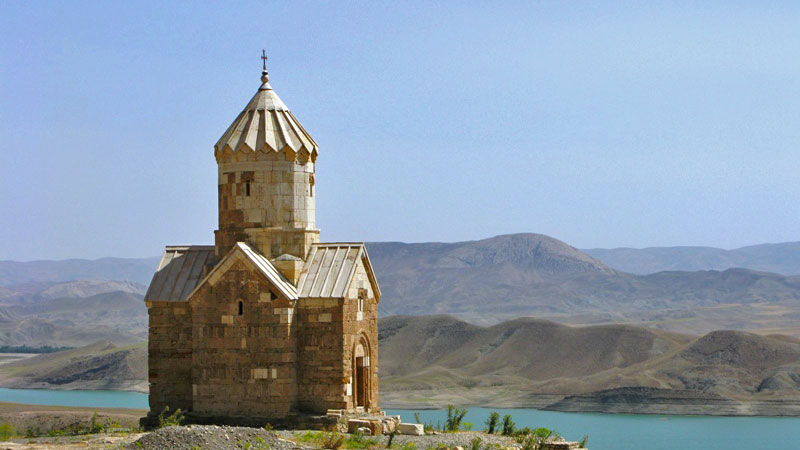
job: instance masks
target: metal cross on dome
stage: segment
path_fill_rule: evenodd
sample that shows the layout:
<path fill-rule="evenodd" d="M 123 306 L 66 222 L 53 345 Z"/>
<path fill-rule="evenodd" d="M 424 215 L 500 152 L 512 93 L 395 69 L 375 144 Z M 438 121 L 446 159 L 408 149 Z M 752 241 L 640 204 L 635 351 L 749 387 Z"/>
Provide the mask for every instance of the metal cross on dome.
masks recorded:
<path fill-rule="evenodd" d="M 268 58 L 266 55 L 265 50 L 262 49 L 262 54 L 261 58 L 263 62 L 263 70 L 266 71 L 266 62 Z"/>

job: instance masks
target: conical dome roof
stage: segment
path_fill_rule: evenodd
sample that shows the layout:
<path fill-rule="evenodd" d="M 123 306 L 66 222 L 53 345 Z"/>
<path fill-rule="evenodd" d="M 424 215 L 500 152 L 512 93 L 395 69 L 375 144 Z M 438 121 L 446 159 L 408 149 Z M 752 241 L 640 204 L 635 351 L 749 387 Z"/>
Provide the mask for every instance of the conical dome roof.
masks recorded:
<path fill-rule="evenodd" d="M 305 149 L 312 160 L 316 159 L 318 147 L 316 143 L 270 86 L 266 69 L 262 75 L 262 84 L 245 108 L 232 123 L 215 145 L 215 152 L 226 151 L 238 152 L 242 151 L 283 152 L 288 146 L 293 152 L 298 153 Z"/>

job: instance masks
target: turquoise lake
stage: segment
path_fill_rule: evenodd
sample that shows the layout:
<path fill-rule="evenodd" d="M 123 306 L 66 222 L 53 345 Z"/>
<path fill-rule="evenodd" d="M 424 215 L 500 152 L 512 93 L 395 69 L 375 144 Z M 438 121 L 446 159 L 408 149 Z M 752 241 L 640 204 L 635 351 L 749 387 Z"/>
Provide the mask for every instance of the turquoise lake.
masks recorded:
<path fill-rule="evenodd" d="M 497 411 L 502 415 L 511 414 L 518 427 L 545 427 L 554 429 L 570 440 L 578 440 L 585 434 L 590 435 L 588 447 L 592 450 L 731 450 L 800 449 L 800 418 L 678 416 L 660 415 L 621 415 L 549 412 L 529 409 L 502 409 L 470 408 L 464 421 L 473 423 L 476 429 L 483 429 L 483 423 L 491 411 Z M 0 401 L 33 404 L 96 407 L 117 407 L 146 409 L 148 405 L 147 394 L 116 391 L 73 391 L 0 389 Z M 443 410 L 420 410 L 422 421 L 431 422 L 444 421 L 446 414 Z M 388 409 L 387 414 L 400 414 L 405 422 L 414 422 L 414 411 Z"/>

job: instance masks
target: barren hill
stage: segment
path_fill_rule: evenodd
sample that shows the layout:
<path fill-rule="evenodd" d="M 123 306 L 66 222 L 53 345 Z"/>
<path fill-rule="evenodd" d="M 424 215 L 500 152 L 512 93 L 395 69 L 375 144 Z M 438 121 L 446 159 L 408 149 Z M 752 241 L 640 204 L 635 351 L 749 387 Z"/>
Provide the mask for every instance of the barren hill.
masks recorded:
<path fill-rule="evenodd" d="M 147 393 L 147 343 L 139 343 L 131 346 L 119 347 L 108 341 L 102 341 L 91 345 L 77 349 L 41 355 L 31 358 L 6 364 L 0 366 L 0 385 L 5 387 L 24 388 L 88 389 L 134 390 Z"/>
<path fill-rule="evenodd" d="M 393 316 L 380 321 L 381 354 L 391 358 L 383 357 L 381 368 L 388 376 L 403 376 L 435 368 L 458 370 L 460 375 L 473 377 L 492 376 L 518 377 L 530 380 L 545 380 L 570 373 L 584 375 L 592 374 L 615 367 L 625 367 L 641 362 L 690 342 L 692 337 L 673 333 L 623 325 L 613 325 L 576 328 L 549 321 L 530 318 L 519 319 L 484 328 L 472 325 L 448 316 Z"/>
<path fill-rule="evenodd" d="M 735 414 L 744 400 L 759 405 L 771 405 L 784 413 L 795 408 L 800 412 L 800 341 L 784 336 L 760 336 L 743 332 L 717 331 L 699 338 L 673 333 L 622 325 L 579 327 L 570 327 L 546 321 L 530 319 L 512 321 L 485 328 L 468 324 L 449 317 L 404 317 L 388 317 L 381 321 L 381 386 L 383 398 L 408 406 L 416 402 L 439 405 L 452 401 L 503 406 L 544 406 L 566 396 L 577 396 L 555 409 L 572 410 L 578 403 L 583 408 L 595 411 L 586 404 L 652 395 L 652 401 L 673 405 L 672 412 L 715 412 L 702 409 L 704 404 L 713 405 L 716 398 L 722 412 Z M 591 393 L 622 388 L 629 390 L 597 397 Z M 631 387 L 654 388 L 650 390 L 630 390 Z M 608 410 L 619 410 L 620 404 L 613 404 Z M 653 411 L 667 411 L 656 404 Z"/>

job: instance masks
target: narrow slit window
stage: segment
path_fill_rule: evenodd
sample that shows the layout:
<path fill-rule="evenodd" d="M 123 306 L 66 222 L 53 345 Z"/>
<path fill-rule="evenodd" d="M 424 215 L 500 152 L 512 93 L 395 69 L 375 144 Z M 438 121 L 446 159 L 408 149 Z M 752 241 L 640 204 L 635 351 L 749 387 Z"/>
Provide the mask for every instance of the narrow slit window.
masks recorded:
<path fill-rule="evenodd" d="M 245 189 L 246 187 L 246 196 L 250 197 L 250 182 L 246 182 Z"/>
<path fill-rule="evenodd" d="M 243 301 L 239 301 L 238 304 L 238 315 L 241 316 L 242 316 L 244 311 L 243 310 Z"/>
<path fill-rule="evenodd" d="M 367 290 L 362 288 L 358 290 L 357 309 L 358 312 L 363 312 L 364 310 L 364 302 L 366 298 L 367 294 Z"/>

